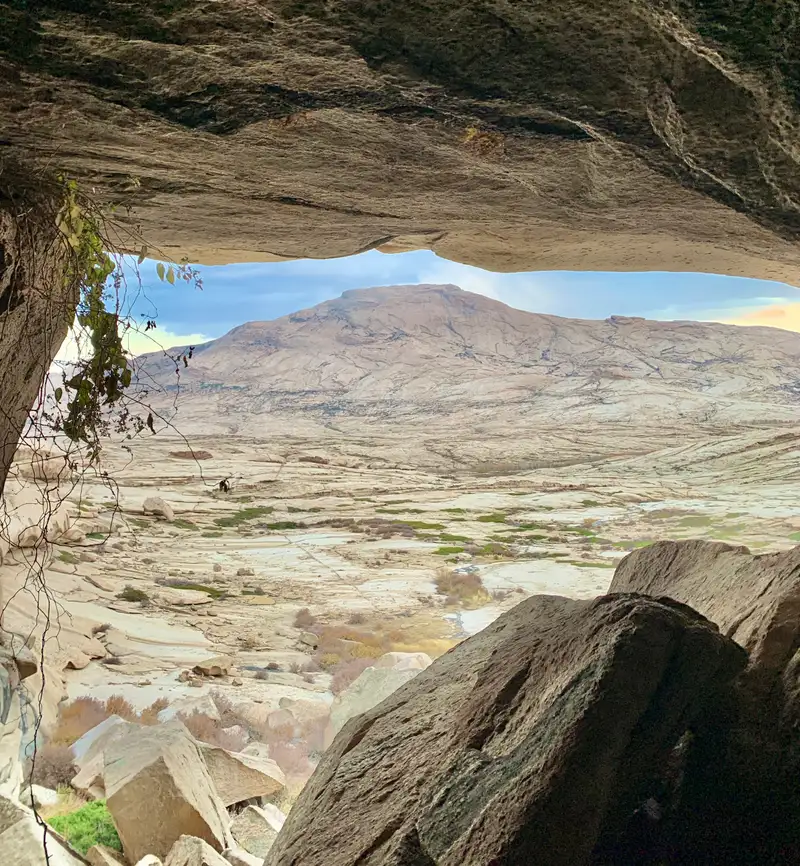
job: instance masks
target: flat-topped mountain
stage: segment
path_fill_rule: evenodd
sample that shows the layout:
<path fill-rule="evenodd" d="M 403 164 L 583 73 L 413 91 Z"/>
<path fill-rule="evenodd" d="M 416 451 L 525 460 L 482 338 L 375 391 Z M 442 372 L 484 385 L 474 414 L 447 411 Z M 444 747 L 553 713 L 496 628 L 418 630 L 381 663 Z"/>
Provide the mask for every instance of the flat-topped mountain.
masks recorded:
<path fill-rule="evenodd" d="M 140 370 L 168 391 L 154 403 L 167 412 L 175 400 L 187 433 L 196 429 L 257 433 L 267 417 L 290 416 L 329 423 L 353 417 L 418 424 L 451 415 L 468 425 L 525 420 L 529 423 L 600 421 L 647 423 L 661 419 L 673 423 L 734 423 L 795 422 L 800 416 L 800 334 L 777 329 L 682 321 L 664 322 L 617 316 L 600 321 L 571 319 L 516 310 L 500 302 L 447 285 L 415 285 L 351 290 L 336 299 L 273 321 L 244 323 L 220 338 L 195 348 L 191 363 L 176 376 L 174 361 L 161 353 L 141 357 Z"/>

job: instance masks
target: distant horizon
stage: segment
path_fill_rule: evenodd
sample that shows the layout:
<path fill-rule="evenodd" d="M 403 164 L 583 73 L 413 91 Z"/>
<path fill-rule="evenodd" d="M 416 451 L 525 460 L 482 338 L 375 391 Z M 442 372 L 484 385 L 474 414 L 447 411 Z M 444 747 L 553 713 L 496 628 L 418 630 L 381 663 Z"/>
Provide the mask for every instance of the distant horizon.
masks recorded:
<path fill-rule="evenodd" d="M 519 273 L 496 273 L 442 259 L 428 250 L 389 255 L 373 251 L 348 258 L 198 267 L 204 288 L 199 292 L 193 284 L 178 281 L 173 286 L 158 279 L 154 260 L 146 260 L 138 267 L 133 258 L 126 259 L 126 267 L 136 272 L 135 289 L 120 297 L 120 312 L 138 322 L 155 319 L 156 331 L 130 331 L 126 341 L 130 352 L 135 355 L 181 346 L 209 343 L 248 321 L 271 321 L 337 298 L 347 291 L 403 285 L 450 284 L 522 311 L 566 318 L 600 321 L 614 315 L 660 321 L 716 322 L 747 327 L 768 327 L 800 332 L 800 290 L 787 284 L 710 274 L 666 272 L 598 272 L 554 271 Z M 68 339 L 57 357 L 65 361 L 75 356 L 75 339 Z"/>

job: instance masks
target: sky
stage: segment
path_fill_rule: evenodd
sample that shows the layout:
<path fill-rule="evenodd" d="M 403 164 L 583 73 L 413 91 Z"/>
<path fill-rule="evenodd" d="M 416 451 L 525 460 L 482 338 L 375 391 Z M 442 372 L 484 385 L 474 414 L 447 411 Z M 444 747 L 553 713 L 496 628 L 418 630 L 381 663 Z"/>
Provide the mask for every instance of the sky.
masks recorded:
<path fill-rule="evenodd" d="M 337 259 L 199 267 L 203 290 L 179 280 L 173 286 L 158 279 L 155 262 L 145 260 L 139 268 L 141 288 L 133 274 L 133 262 L 127 263 L 128 287 L 124 308 L 138 320 L 156 319 L 158 329 L 147 334 L 131 332 L 129 347 L 134 354 L 180 345 L 197 344 L 220 336 L 243 322 L 277 318 L 339 296 L 344 290 L 374 286 L 423 283 L 451 283 L 524 310 L 578 318 L 602 319 L 615 314 L 666 320 L 682 319 L 716 321 L 747 325 L 767 325 L 800 331 L 800 290 L 782 283 L 691 273 L 620 273 L 556 271 L 500 274 L 444 260 L 427 250 L 391 255 L 371 251 L 358 256 Z M 67 346 L 60 356 L 73 354 Z"/>

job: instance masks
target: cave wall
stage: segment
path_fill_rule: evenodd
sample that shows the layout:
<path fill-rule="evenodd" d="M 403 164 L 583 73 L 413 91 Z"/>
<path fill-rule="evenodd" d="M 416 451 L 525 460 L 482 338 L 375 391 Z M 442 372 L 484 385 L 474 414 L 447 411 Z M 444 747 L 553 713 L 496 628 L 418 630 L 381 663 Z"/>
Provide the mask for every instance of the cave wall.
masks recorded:
<path fill-rule="evenodd" d="M 118 202 L 119 242 L 127 248 L 209 263 L 341 256 L 376 247 L 387 252 L 429 247 L 442 256 L 501 271 L 541 269 L 698 270 L 800 282 L 798 195 L 798 3 L 733 4 L 719 0 L 571 0 L 557 4 L 535 0 L 411 0 L 402 4 L 379 0 L 67 0 L 15 1 L 0 8 L 0 109 L 4 147 L 55 162 L 107 201 Z"/>

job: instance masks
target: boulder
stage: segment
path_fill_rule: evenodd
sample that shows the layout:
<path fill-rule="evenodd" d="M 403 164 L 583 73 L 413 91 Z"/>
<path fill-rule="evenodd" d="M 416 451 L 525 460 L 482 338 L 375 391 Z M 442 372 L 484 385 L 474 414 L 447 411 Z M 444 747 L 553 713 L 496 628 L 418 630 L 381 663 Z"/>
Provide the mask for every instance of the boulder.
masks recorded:
<path fill-rule="evenodd" d="M 196 674 L 209 677 L 220 677 L 227 676 L 234 665 L 233 660 L 227 656 L 215 656 L 195 665 L 193 670 Z"/>
<path fill-rule="evenodd" d="M 239 845 L 250 854 L 262 858 L 266 856 L 273 844 L 285 822 L 285 816 L 274 806 L 268 804 L 263 809 L 256 806 L 248 806 L 238 815 L 234 819 L 231 826 L 231 831 L 234 838 Z"/>
<path fill-rule="evenodd" d="M 432 660 L 430 656 L 425 653 L 419 652 L 415 653 L 395 652 L 390 652 L 383 655 L 376 660 L 374 664 L 374 668 L 389 668 L 397 670 L 424 670 L 432 664 Z"/>
<path fill-rule="evenodd" d="M 76 791 L 93 799 L 102 799 L 105 794 L 104 780 L 105 762 L 105 751 L 110 744 L 124 736 L 136 726 L 115 715 L 105 720 L 80 738 L 72 747 L 78 772 L 69 783 Z"/>
<path fill-rule="evenodd" d="M 162 862 L 160 858 L 159 858 L 154 855 L 146 855 L 138 861 L 134 866 L 162 866 Z"/>
<path fill-rule="evenodd" d="M 71 472 L 65 453 L 57 453 L 44 448 L 33 448 L 26 446 L 21 446 L 14 455 L 14 466 L 23 478 L 34 481 L 54 482 L 65 481 L 69 479 Z"/>
<path fill-rule="evenodd" d="M 220 798 L 226 807 L 252 798 L 271 797 L 283 790 L 285 786 L 285 776 L 276 763 L 270 759 L 241 753 L 232 753 L 218 747 L 199 742 L 198 745 L 208 768 L 208 771 Z"/>
<path fill-rule="evenodd" d="M 342 692 L 334 698 L 330 708 L 330 717 L 325 733 L 325 746 L 330 745 L 336 735 L 349 720 L 373 708 L 421 672 L 417 669 L 396 670 L 392 668 L 384 668 L 370 667 L 365 670 Z"/>
<path fill-rule="evenodd" d="M 119 852 L 104 845 L 100 844 L 89 848 L 86 853 L 86 859 L 91 866 L 126 866 L 126 862 L 123 856 Z"/>
<path fill-rule="evenodd" d="M 253 855 L 238 846 L 236 847 L 227 849 L 222 852 L 225 859 L 230 866 L 263 866 L 264 858 Z"/>
<path fill-rule="evenodd" d="M 134 728 L 106 748 L 104 774 L 108 808 L 112 816 L 128 859 L 135 861 L 148 853 L 165 858 L 180 836 L 188 835 L 203 839 L 218 852 L 228 846 L 229 838 L 227 813 L 215 790 L 204 761 L 193 738 L 179 722 L 172 721 L 158 726 Z"/>
<path fill-rule="evenodd" d="M 266 862 L 270 866 L 323 866 L 498 864 L 546 863 L 550 866 L 587 865 L 597 842 L 619 832 L 658 782 L 680 737 L 703 717 L 745 663 L 745 652 L 700 615 L 681 604 L 620 594 L 584 602 L 552 596 L 532 596 L 435 662 L 382 703 L 343 727 L 298 799 Z"/>
<path fill-rule="evenodd" d="M 43 844 L 43 829 L 37 822 L 33 811 L 7 797 L 0 795 L 0 863 L 16 866 L 83 866 L 83 860 L 73 853 L 61 839 L 51 831 L 47 829 L 47 859 Z"/>
<path fill-rule="evenodd" d="M 186 697 L 170 703 L 167 707 L 158 714 L 158 721 L 163 722 L 169 721 L 179 715 L 191 715 L 196 712 L 219 723 L 220 717 L 218 709 L 211 695 L 204 694 L 196 697 Z"/>
<path fill-rule="evenodd" d="M 184 835 L 175 842 L 163 866 L 229 866 L 228 862 L 202 839 L 190 836 Z"/>
<path fill-rule="evenodd" d="M 60 798 L 57 791 L 34 784 L 24 789 L 21 793 L 19 798 L 21 803 L 27 806 L 35 805 L 38 808 L 58 805 Z"/>
<path fill-rule="evenodd" d="M 59 541 L 71 526 L 71 519 L 66 504 L 59 499 L 52 489 L 29 481 L 25 481 L 18 475 L 10 474 L 7 480 L 0 499 L 0 523 L 3 527 L 0 556 L 10 549 L 38 547 L 46 541 L 52 543 Z"/>
<path fill-rule="evenodd" d="M 691 839 L 691 856 L 699 862 L 715 856 L 727 864 L 800 861 L 800 736 L 800 547 L 774 554 L 754 555 L 745 547 L 696 540 L 680 542 L 659 542 L 629 555 L 617 567 L 610 590 L 671 597 L 694 608 L 717 624 L 721 630 L 749 652 L 749 660 L 728 706 L 704 740 L 695 738 L 693 761 L 695 768 L 693 795 L 684 792 L 684 836 Z"/>
<path fill-rule="evenodd" d="M 319 636 L 312 632 L 304 631 L 299 634 L 299 641 L 303 644 L 312 648 L 313 649 L 317 648 L 319 641 Z"/>
<path fill-rule="evenodd" d="M 175 517 L 173 507 L 161 497 L 147 497 L 143 503 L 142 510 L 145 515 L 149 513 L 155 514 L 164 518 L 169 522 L 174 521 Z"/>

